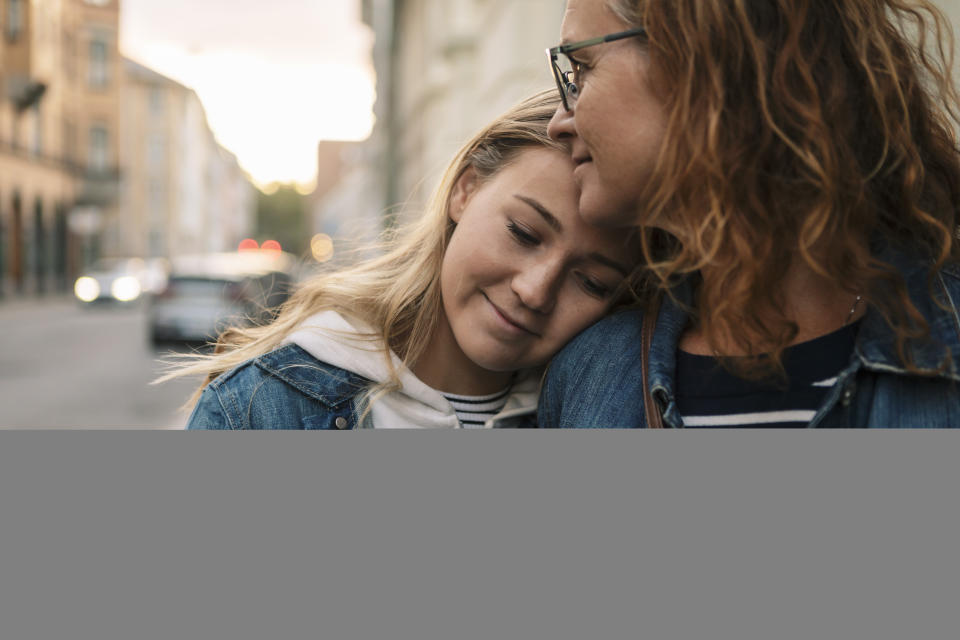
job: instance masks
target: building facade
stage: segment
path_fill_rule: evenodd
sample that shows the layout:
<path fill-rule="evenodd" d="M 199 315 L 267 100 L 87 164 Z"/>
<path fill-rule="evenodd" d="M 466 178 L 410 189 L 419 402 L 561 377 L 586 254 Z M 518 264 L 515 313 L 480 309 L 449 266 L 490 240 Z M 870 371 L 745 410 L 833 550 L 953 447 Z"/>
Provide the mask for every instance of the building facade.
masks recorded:
<path fill-rule="evenodd" d="M 125 171 L 120 207 L 124 214 L 115 228 L 118 242 L 129 254 L 148 257 L 165 257 L 234 249 L 242 238 L 250 233 L 254 224 L 256 202 L 254 188 L 233 155 L 217 143 L 207 121 L 203 106 L 194 91 L 132 60 L 124 59 L 124 81 L 122 85 L 121 144 L 121 163 Z"/>
<path fill-rule="evenodd" d="M 118 153 L 119 84 L 119 0 L 1 0 L 0 5 L 0 179 L 0 294 L 40 292 L 67 287 L 71 278 L 89 256 L 98 250 L 100 231 L 116 219 L 120 176 Z"/>
<path fill-rule="evenodd" d="M 40 294 L 55 290 L 68 290 L 75 276 L 99 256 L 172 256 L 180 253 L 229 250 L 253 227 L 255 214 L 254 188 L 234 157 L 217 143 L 208 125 L 202 105 L 193 91 L 122 57 L 119 51 L 120 0 L 0 0 L 0 296 Z"/>
<path fill-rule="evenodd" d="M 377 78 L 377 123 L 371 141 L 380 172 L 384 209 L 403 203 L 401 219 L 410 217 L 421 211 L 455 151 L 488 121 L 523 98 L 554 83 L 543 51 L 557 41 L 565 3 L 555 0 L 363 0 L 363 18 L 375 33 L 374 62 Z"/>

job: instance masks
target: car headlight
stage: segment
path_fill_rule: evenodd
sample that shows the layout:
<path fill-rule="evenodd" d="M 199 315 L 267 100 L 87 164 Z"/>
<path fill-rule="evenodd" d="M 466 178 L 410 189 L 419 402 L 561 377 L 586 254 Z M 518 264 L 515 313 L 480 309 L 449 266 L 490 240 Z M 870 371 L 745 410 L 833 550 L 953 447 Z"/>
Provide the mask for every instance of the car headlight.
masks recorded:
<path fill-rule="evenodd" d="M 93 278 L 86 276 L 79 278 L 75 284 L 74 291 L 77 298 L 84 302 L 91 302 L 97 299 L 100 294 L 100 284 Z"/>
<path fill-rule="evenodd" d="M 115 279 L 111 286 L 111 295 L 119 301 L 124 302 L 134 300 L 140 296 L 141 292 L 141 287 L 137 278 L 130 276 L 125 276 Z"/>

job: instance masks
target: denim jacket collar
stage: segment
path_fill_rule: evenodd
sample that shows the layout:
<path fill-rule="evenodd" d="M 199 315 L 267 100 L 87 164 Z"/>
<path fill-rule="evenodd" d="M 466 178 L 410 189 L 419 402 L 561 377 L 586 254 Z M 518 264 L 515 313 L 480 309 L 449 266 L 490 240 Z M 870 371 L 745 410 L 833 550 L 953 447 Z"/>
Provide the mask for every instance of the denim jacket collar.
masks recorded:
<path fill-rule="evenodd" d="M 255 359 L 256 366 L 284 381 L 308 396 L 317 400 L 330 409 L 337 410 L 354 399 L 359 391 L 367 387 L 371 382 L 354 373 L 316 359 L 296 344 L 289 344 Z"/>
<path fill-rule="evenodd" d="M 659 408 L 665 426 L 677 428 L 682 426 L 682 420 L 675 401 L 675 382 L 676 352 L 680 337 L 688 322 L 689 315 L 683 307 L 692 305 L 693 291 L 690 282 L 684 282 L 673 289 L 670 295 L 664 295 L 651 344 L 650 367 L 649 375 L 652 395 Z"/>
<path fill-rule="evenodd" d="M 936 300 L 930 298 L 929 266 L 905 258 L 902 254 L 888 252 L 885 260 L 897 267 L 904 278 L 913 303 L 929 325 L 930 338 L 924 341 L 908 343 L 907 351 L 913 362 L 918 368 L 930 371 L 940 371 L 930 376 L 960 381 L 958 366 L 960 359 L 960 317 L 957 305 L 960 300 L 953 299 L 944 278 L 960 278 L 956 264 L 946 267 L 943 272 L 935 275 L 932 284 Z M 911 375 L 897 354 L 895 334 L 886 323 L 880 314 L 871 310 L 864 316 L 854 352 L 861 365 L 868 370 L 880 371 Z M 952 360 L 948 369 L 943 367 L 948 354 Z"/>

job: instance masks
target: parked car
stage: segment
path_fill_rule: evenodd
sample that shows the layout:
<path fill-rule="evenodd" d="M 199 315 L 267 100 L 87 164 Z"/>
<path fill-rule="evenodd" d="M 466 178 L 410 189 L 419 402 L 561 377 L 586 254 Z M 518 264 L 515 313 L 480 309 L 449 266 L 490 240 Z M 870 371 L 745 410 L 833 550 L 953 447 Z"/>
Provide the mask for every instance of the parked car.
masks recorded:
<path fill-rule="evenodd" d="M 273 251 L 255 251 L 180 257 L 173 260 L 170 274 L 164 289 L 151 297 L 148 312 L 148 333 L 154 345 L 170 342 L 207 342 L 215 340 L 218 334 L 230 326 L 244 326 L 266 322 L 272 317 L 272 311 L 289 297 L 294 281 L 294 260 L 289 254 Z"/>
<path fill-rule="evenodd" d="M 117 257 L 101 259 L 94 263 L 90 270 L 76 280 L 73 292 L 79 301 L 85 304 L 108 302 L 117 303 L 131 303 L 140 299 L 143 294 L 156 292 L 165 286 L 169 266 L 163 258 L 145 259 L 136 257 Z"/>

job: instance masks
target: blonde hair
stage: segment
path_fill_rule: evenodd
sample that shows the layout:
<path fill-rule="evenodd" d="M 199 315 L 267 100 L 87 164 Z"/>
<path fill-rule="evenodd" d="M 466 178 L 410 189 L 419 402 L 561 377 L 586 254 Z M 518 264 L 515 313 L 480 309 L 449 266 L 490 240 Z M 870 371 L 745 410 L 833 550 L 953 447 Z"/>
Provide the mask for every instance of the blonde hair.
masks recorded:
<path fill-rule="evenodd" d="M 442 261 L 455 225 L 448 214 L 451 195 L 458 179 L 471 167 L 480 181 L 487 180 L 511 163 L 521 151 L 533 147 L 543 147 L 565 152 L 565 147 L 547 137 L 547 126 L 560 101 L 557 90 L 539 92 L 510 109 L 480 131 L 454 157 L 421 217 L 406 229 L 391 233 L 384 243 L 385 254 L 343 270 L 314 277 L 302 284 L 282 307 L 272 323 L 257 327 L 232 327 L 219 335 L 214 355 L 192 357 L 188 364 L 165 376 L 161 380 L 187 375 L 205 375 L 206 379 L 186 404 L 195 404 L 206 385 L 218 376 L 248 360 L 275 349 L 308 318 L 321 311 L 332 310 L 372 328 L 371 333 L 362 337 L 381 347 L 391 376 L 388 382 L 373 386 L 361 399 L 365 415 L 371 403 L 384 394 L 400 388 L 399 378 L 390 356 L 391 349 L 407 367 L 413 366 L 424 351 L 443 313 L 439 281 Z"/>

